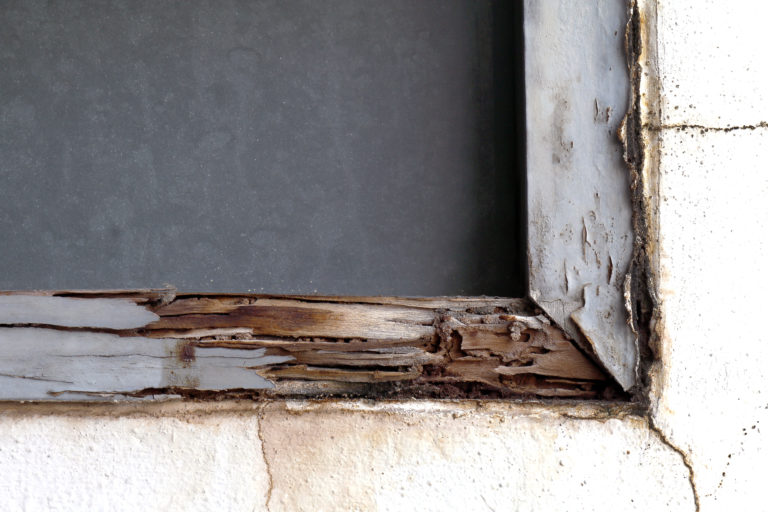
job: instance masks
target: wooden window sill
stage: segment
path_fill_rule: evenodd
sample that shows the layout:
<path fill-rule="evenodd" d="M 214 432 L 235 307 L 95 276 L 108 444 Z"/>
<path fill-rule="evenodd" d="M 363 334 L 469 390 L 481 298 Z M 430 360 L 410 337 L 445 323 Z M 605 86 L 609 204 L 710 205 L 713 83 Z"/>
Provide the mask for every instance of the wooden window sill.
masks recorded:
<path fill-rule="evenodd" d="M 7 292 L 0 294 L 0 400 L 79 400 L 150 399 L 165 396 L 271 398 L 276 397 L 469 398 L 548 397 L 613 398 L 618 391 L 613 382 L 527 299 L 471 297 L 413 298 L 179 294 L 166 290 Z"/>

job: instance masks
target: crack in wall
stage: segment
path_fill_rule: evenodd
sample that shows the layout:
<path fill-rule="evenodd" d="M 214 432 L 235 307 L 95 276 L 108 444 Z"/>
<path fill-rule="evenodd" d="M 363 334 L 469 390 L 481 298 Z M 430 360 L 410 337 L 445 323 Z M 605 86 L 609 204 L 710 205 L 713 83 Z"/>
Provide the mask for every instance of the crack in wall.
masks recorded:
<path fill-rule="evenodd" d="M 264 461 L 268 484 L 267 491 L 265 497 L 265 511 L 270 512 L 270 506 L 274 485 L 273 473 L 267 453 L 266 448 L 266 442 L 263 433 L 262 423 L 264 419 L 264 406 L 261 406 L 257 415 L 257 434 L 260 441 L 262 456 Z"/>
<path fill-rule="evenodd" d="M 655 434 L 659 441 L 674 452 L 679 456 L 688 473 L 688 482 L 691 489 L 695 508 L 695 512 L 700 512 L 701 508 L 699 495 L 695 480 L 695 475 L 694 468 L 689 455 L 682 449 L 671 442 L 660 428 L 655 424 L 653 416 L 650 410 L 646 410 L 644 414 L 640 415 L 631 413 L 627 414 L 609 412 L 607 416 L 600 417 L 595 415 L 591 417 L 580 416 L 563 412 L 560 416 L 568 419 L 575 420 L 606 421 L 612 419 L 618 419 L 623 420 L 628 417 L 634 417 L 643 421 L 650 431 Z"/>
<path fill-rule="evenodd" d="M 689 456 L 685 451 L 672 443 L 658 426 L 654 423 L 653 415 L 649 413 L 646 416 L 648 428 L 654 433 L 662 443 L 679 455 L 684 465 L 687 469 L 689 474 L 688 479 L 692 491 L 695 507 L 695 511 L 700 512 L 701 508 L 699 494 L 696 485 L 694 468 Z"/>
<path fill-rule="evenodd" d="M 706 133 L 711 131 L 716 132 L 722 132 L 726 133 L 734 131 L 748 131 L 768 128 L 768 122 L 762 121 L 755 124 L 751 124 L 728 126 L 723 127 L 719 126 L 711 126 L 696 124 L 681 123 L 656 125 L 657 124 L 646 124 L 642 126 L 643 130 L 654 132 L 660 132 L 664 130 L 675 130 L 679 131 L 690 130 L 698 130 L 702 133 Z"/>

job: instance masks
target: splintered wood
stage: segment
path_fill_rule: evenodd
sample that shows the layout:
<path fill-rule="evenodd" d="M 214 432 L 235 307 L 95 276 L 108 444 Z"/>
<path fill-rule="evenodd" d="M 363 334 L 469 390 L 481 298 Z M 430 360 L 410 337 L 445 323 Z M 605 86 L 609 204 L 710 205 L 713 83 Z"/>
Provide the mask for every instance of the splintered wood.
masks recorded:
<path fill-rule="evenodd" d="M 176 295 L 168 290 L 133 290 L 125 291 L 79 291 L 0 294 L 0 400 L 61 400 L 148 399 L 170 395 L 218 397 L 358 396 L 376 398 L 432 397 L 440 398 L 547 397 L 601 398 L 611 395 L 615 388 L 602 371 L 562 333 L 524 299 L 343 297 L 236 295 Z"/>

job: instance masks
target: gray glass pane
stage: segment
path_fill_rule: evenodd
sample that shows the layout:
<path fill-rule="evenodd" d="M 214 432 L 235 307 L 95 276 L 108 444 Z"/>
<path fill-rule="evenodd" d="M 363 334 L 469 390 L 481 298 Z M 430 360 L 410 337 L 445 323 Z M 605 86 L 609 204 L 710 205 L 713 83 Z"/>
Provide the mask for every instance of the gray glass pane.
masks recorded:
<path fill-rule="evenodd" d="M 434 295 L 445 294 L 521 294 L 524 290 L 519 232 L 519 178 L 512 175 L 514 155 L 502 148 L 509 133 L 500 127 L 499 111 L 507 112 L 494 94 L 507 70 L 493 75 L 501 32 L 518 30 L 496 23 L 490 2 L 429 0 L 231 1 L 23 1 L 0 3 L 0 275 L 0 289 L 148 287 L 170 283 L 186 291 L 244 291 L 290 293 Z"/>

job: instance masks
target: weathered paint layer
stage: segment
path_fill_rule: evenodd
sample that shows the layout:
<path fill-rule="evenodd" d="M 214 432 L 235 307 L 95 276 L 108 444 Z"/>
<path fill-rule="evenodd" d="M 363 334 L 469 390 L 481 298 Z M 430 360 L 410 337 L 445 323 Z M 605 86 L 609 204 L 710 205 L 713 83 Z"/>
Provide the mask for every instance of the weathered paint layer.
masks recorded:
<path fill-rule="evenodd" d="M 0 295 L 0 325 L 33 324 L 69 327 L 115 329 L 132 329 L 142 327 L 159 319 L 158 315 L 128 299 L 116 299 L 80 298 L 17 294 Z"/>
<path fill-rule="evenodd" d="M 152 399 L 166 395 L 210 396 L 210 392 L 256 397 L 333 395 L 379 397 L 544 396 L 594 398 L 617 396 L 605 374 L 548 320 L 532 311 L 530 304 L 518 299 L 391 299 L 363 300 L 278 297 L 247 295 L 172 296 L 121 291 L 113 293 L 105 291 L 86 294 L 67 291 L 68 297 L 19 295 L 23 300 L 13 303 L 14 294 L 0 297 L 19 308 L 28 304 L 30 312 L 13 315 L 12 325 L 0 329 L 0 400 L 53 400 Z M 57 311 L 47 314 L 44 308 L 62 305 L 77 327 L 62 326 Z M 137 327 L 136 310 L 155 320 Z M 105 323 L 105 311 L 109 311 L 109 328 L 96 327 Z M 95 304 L 93 320 L 88 315 L 90 301 Z M 115 329 L 116 325 L 131 325 L 130 329 Z M 79 308 L 72 314 L 71 303 Z"/>
<path fill-rule="evenodd" d="M 629 178 L 617 132 L 630 102 L 624 43 L 627 7 L 623 0 L 587 2 L 529 0 L 525 2 L 526 35 L 526 96 L 528 139 L 529 294 L 564 330 L 596 355 L 604 366 L 626 390 L 636 383 L 637 352 L 635 335 L 628 324 L 624 290 L 633 252 L 632 213 Z"/>

